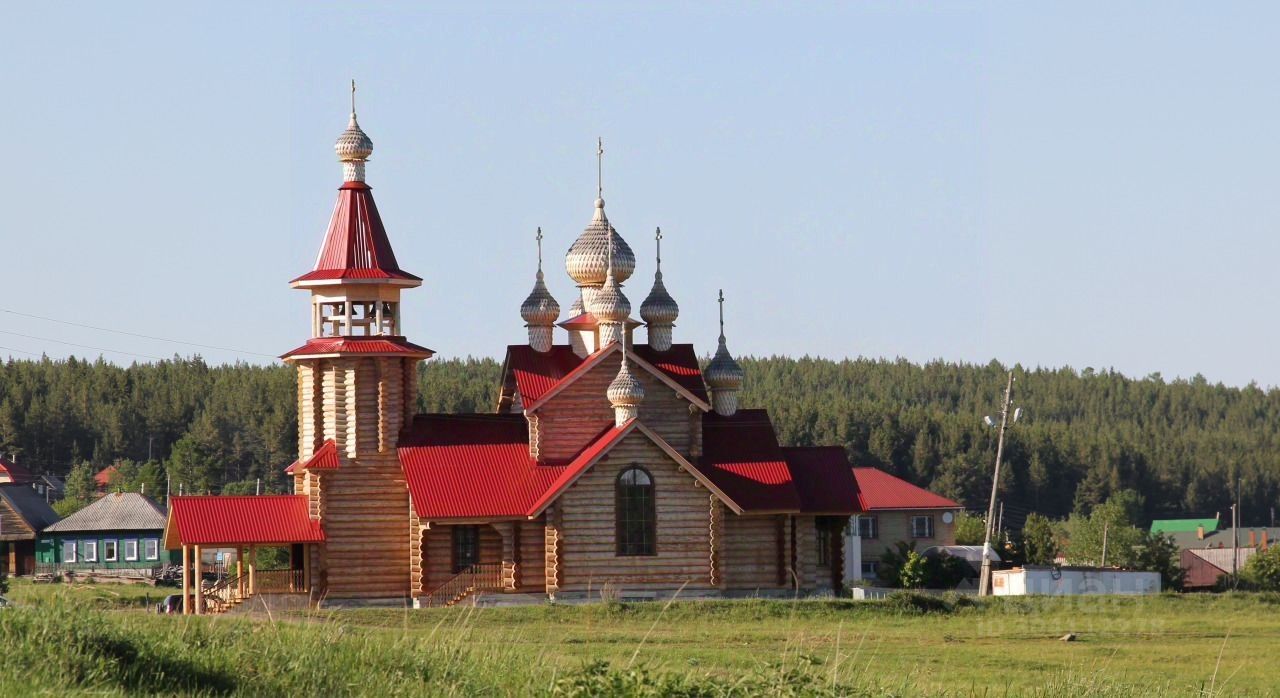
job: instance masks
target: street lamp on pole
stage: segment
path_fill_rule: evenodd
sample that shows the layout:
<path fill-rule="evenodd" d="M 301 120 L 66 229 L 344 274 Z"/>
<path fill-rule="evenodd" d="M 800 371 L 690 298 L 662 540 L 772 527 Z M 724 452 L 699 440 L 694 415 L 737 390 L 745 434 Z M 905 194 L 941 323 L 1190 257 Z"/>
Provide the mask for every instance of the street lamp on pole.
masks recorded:
<path fill-rule="evenodd" d="M 985 523 L 985 536 L 982 555 L 980 580 L 978 592 L 980 596 L 990 595 L 991 571 L 991 557 L 993 553 L 991 545 L 1004 442 L 1007 429 L 1021 417 L 1022 411 L 1019 407 L 1011 416 L 1009 410 L 1012 400 L 1012 389 L 1014 378 L 1012 370 L 1008 373 L 1008 379 L 1000 416 L 997 449 L 993 481 L 988 511 Z M 991 416 L 985 416 L 983 422 L 989 426 L 995 426 L 996 422 Z"/>

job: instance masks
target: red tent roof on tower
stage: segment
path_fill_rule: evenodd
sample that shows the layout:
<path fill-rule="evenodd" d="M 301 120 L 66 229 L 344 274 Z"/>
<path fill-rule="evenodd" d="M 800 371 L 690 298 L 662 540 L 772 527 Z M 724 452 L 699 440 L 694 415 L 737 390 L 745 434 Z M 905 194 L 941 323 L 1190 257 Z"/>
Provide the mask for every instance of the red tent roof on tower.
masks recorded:
<path fill-rule="evenodd" d="M 400 269 L 373 199 L 370 186 L 361 181 L 347 181 L 340 187 L 338 200 L 314 269 L 310 272 L 294 279 L 291 284 L 354 282 L 396 282 L 416 286 L 421 282 L 421 278 Z"/>

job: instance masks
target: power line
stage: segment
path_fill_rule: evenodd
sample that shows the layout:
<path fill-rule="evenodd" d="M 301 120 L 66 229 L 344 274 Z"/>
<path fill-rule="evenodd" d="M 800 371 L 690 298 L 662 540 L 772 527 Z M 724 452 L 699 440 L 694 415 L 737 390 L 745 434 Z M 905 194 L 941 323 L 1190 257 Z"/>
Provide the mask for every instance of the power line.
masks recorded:
<path fill-rule="evenodd" d="M 0 312 L 55 323 L 151 340 L 230 352 L 272 358 L 277 358 L 273 355 L 233 348 L 173 339 L 108 328 L 69 321 L 0 308 Z M 129 352 L 114 352 L 118 353 L 131 353 Z"/>
<path fill-rule="evenodd" d="M 132 356 L 155 360 L 164 360 L 164 358 L 132 352 L 99 347 L 60 340 L 30 335 L 4 330 L 0 330 L 0 333 L 41 341 L 52 342 L 98 351 Z"/>
<path fill-rule="evenodd" d="M 14 348 L 5 346 L 0 346 L 0 350 L 2 350 L 24 354 L 31 356 L 42 356 L 36 353 Z"/>

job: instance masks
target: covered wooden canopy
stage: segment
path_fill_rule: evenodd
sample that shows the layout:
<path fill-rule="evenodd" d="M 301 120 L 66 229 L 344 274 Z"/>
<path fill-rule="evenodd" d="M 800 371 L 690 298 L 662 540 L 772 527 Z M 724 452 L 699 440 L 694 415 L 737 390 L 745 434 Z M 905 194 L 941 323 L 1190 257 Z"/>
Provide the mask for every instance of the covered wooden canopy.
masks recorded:
<path fill-rule="evenodd" d="M 233 547 L 243 545 L 279 545 L 322 542 L 326 539 L 319 522 L 310 517 L 307 497 L 302 495 L 250 495 L 246 496 L 181 496 L 171 498 L 168 518 L 165 526 L 164 541 L 166 549 L 176 550 L 185 545 L 197 545 L 211 547 Z"/>

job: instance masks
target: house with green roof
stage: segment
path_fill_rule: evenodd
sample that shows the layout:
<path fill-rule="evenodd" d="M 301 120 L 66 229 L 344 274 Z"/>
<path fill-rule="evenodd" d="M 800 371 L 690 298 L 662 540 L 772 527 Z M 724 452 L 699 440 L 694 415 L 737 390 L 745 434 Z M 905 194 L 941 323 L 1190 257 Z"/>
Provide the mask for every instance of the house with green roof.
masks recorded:
<path fill-rule="evenodd" d="M 1217 531 L 1220 525 L 1219 517 L 1209 518 L 1167 519 L 1152 520 L 1150 532 L 1157 534 L 1192 533 L 1199 532 L 1202 527 L 1205 533 Z"/>

